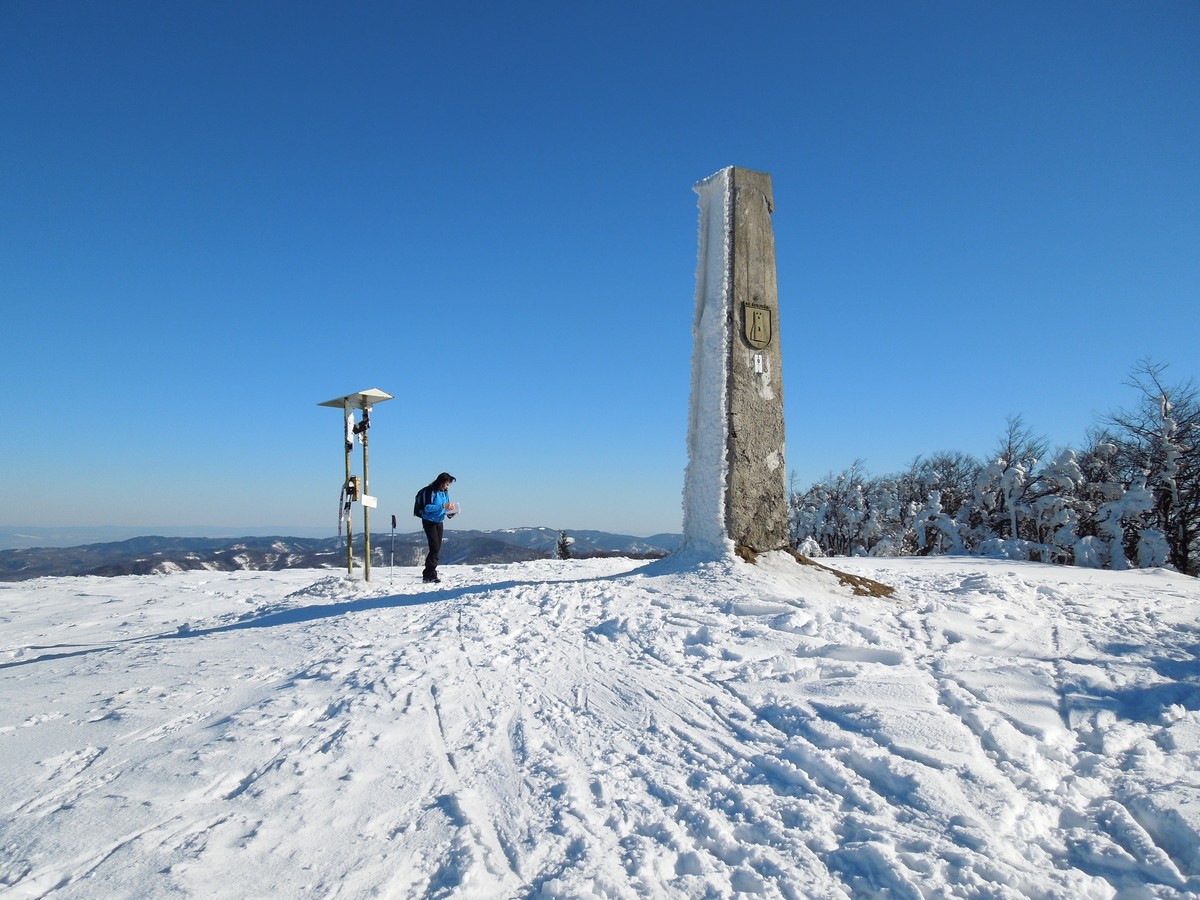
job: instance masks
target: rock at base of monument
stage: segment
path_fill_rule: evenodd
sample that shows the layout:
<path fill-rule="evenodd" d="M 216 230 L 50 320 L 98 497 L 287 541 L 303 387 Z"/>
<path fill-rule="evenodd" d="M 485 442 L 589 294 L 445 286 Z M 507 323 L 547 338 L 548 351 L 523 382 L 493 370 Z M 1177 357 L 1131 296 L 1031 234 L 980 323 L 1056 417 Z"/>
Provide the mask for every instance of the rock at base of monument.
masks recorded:
<path fill-rule="evenodd" d="M 828 566 L 819 563 L 791 548 L 782 548 L 782 552 L 789 554 L 800 564 L 814 567 L 834 574 L 842 585 L 849 588 L 854 595 L 881 598 L 889 598 L 894 596 L 894 588 L 865 577 L 841 572 Z M 748 563 L 755 564 L 760 552 L 744 545 L 736 545 L 735 550 L 736 555 Z"/>
<path fill-rule="evenodd" d="M 736 544 L 735 548 L 735 554 L 744 561 L 751 564 L 756 564 L 758 556 L 762 553 L 771 551 L 759 550 L 744 544 Z M 782 552 L 792 552 L 786 547 L 776 548 Z"/>

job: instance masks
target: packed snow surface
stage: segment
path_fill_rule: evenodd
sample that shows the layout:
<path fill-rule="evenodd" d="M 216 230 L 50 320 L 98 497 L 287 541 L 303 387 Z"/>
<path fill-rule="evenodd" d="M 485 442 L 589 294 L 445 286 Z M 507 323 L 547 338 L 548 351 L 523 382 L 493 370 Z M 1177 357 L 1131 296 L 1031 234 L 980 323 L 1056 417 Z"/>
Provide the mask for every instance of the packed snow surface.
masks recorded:
<path fill-rule="evenodd" d="M 830 574 L 773 553 L 754 566 L 732 559 L 542 561 L 510 565 L 443 567 L 443 584 L 422 586 L 414 568 L 373 570 L 373 582 L 315 570 L 46 579 L 0 587 L 0 897 L 989 897 L 1179 897 L 1200 895 L 1200 582 L 1161 570 L 1112 572 L 964 558 L 832 561 L 833 566 L 896 586 L 892 600 L 853 595 Z"/>

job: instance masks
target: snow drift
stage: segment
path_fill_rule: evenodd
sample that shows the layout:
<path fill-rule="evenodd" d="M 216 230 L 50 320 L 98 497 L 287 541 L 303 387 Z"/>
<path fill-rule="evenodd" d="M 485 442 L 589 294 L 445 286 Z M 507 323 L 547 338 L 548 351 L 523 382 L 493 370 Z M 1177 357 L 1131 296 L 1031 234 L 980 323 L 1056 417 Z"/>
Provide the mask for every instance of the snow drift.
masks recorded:
<path fill-rule="evenodd" d="M 554 561 L 445 569 L 442 586 L 420 586 L 411 569 L 377 571 L 375 584 L 306 571 L 45 579 L 0 587 L 0 896 L 9 897 L 203 896 L 208 897 L 842 897 L 1195 896 L 1200 890 L 1200 582 L 1163 571 L 1102 572 L 976 559 L 837 560 L 838 567 L 896 585 L 896 600 L 853 597 L 829 574 L 771 553 L 752 566 L 736 561 Z"/>

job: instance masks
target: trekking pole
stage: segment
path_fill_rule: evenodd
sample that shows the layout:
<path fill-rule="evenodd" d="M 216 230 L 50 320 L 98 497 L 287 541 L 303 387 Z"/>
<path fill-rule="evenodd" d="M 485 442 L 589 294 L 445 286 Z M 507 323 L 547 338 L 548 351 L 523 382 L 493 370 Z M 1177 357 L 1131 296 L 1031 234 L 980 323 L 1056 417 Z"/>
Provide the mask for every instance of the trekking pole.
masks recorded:
<path fill-rule="evenodd" d="M 397 523 L 395 514 L 391 514 L 391 548 L 389 572 L 389 585 L 391 585 L 394 575 L 394 547 L 395 531 Z"/>

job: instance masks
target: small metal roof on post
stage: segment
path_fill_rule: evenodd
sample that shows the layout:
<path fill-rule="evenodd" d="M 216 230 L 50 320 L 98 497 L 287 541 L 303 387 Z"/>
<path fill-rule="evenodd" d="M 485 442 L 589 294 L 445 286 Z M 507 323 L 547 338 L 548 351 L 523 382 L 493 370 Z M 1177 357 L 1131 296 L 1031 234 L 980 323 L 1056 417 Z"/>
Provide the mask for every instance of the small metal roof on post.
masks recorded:
<path fill-rule="evenodd" d="M 343 410 L 344 420 L 345 478 L 342 490 L 342 504 L 339 509 L 339 516 L 345 521 L 347 540 L 347 563 L 348 575 L 353 573 L 352 528 L 349 512 L 352 504 L 356 500 L 362 504 L 364 521 L 364 576 L 366 581 L 370 581 L 370 538 L 369 515 L 376 502 L 368 491 L 368 430 L 370 426 L 370 411 L 375 404 L 393 399 L 393 396 L 377 388 L 371 388 L 319 403 L 318 405 Z M 361 483 L 352 474 L 352 450 L 355 436 L 361 441 L 363 452 L 363 472 Z M 354 410 L 360 410 L 362 414 L 359 423 L 354 422 Z"/>
<path fill-rule="evenodd" d="M 320 403 L 320 406 L 369 410 L 374 404 L 395 398 L 393 396 L 377 388 L 372 388 Z"/>

